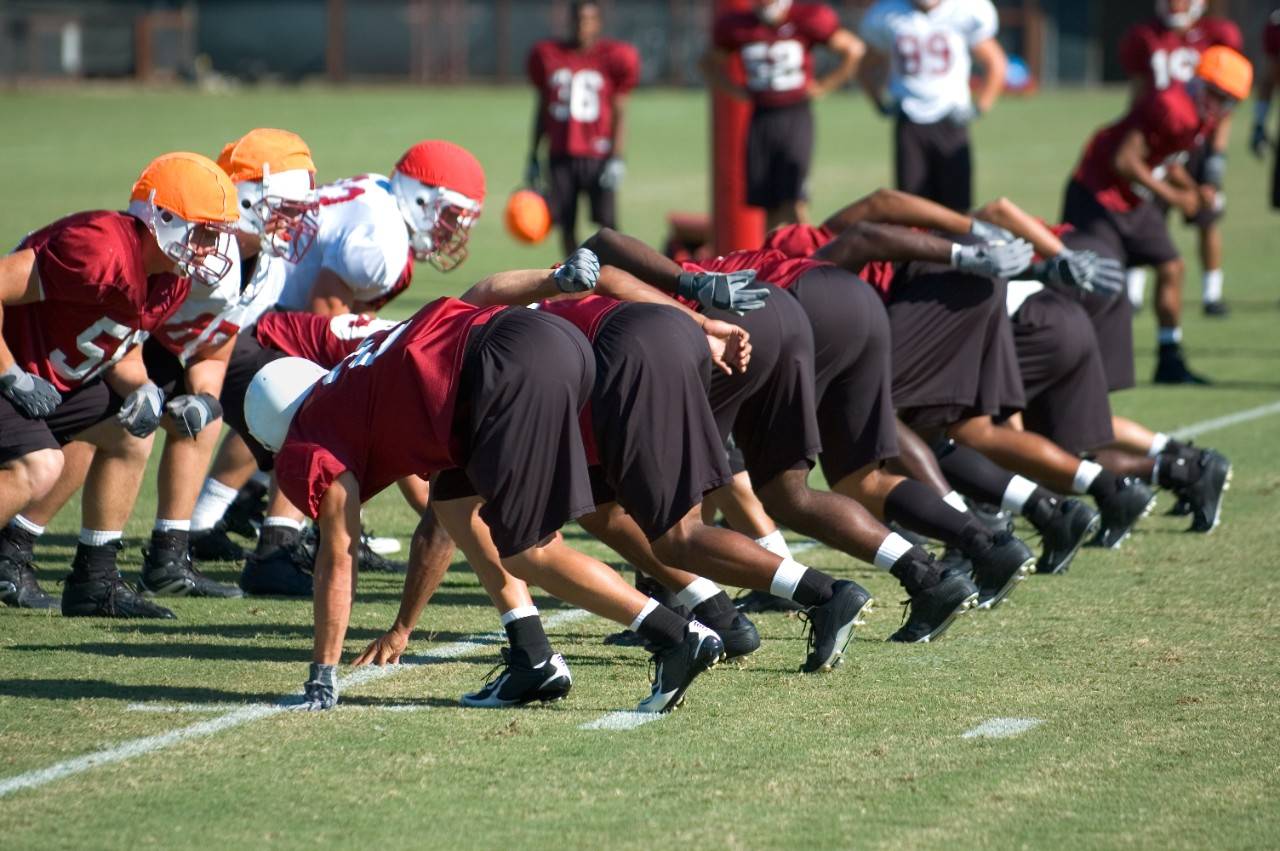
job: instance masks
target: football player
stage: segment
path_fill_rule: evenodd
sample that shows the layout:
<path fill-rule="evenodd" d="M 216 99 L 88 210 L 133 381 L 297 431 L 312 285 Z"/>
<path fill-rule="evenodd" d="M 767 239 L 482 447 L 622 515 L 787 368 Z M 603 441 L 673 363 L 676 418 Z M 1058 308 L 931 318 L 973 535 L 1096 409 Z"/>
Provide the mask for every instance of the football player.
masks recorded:
<path fill-rule="evenodd" d="M 0 535 L 0 587 L 8 604 L 51 609 L 58 603 L 37 586 L 31 566 L 32 548 L 44 525 L 23 518 L 24 510 L 42 517 L 40 502 L 61 503 L 62 446 L 73 441 L 97 447 L 91 461 L 83 444 L 79 456 L 88 466 L 79 542 L 60 602 L 64 616 L 174 617 L 169 610 L 151 603 L 124 583 L 115 564 L 123 529 L 139 490 L 154 431 L 165 413 L 163 394 L 147 375 L 139 343 L 176 312 L 193 287 L 201 298 L 234 270 L 238 255 L 232 230 L 238 218 L 235 187 L 213 161 L 191 153 L 172 153 L 151 161 L 134 184 L 127 213 L 96 211 L 71 215 L 30 234 L 0 265 L 0 301 L 3 305 L 3 343 L 0 347 L 0 494 L 0 515 L 8 524 Z M 169 416 L 184 418 L 190 399 L 178 399 Z"/>
<path fill-rule="evenodd" d="M 1265 157 L 1267 149 L 1273 146 L 1273 141 L 1268 137 L 1267 122 L 1272 93 L 1280 83 L 1280 8 L 1269 16 L 1263 32 L 1262 44 L 1267 63 L 1264 73 L 1260 75 L 1255 104 L 1254 121 L 1251 138 L 1251 150 L 1260 160 Z M 1274 209 L 1280 209 L 1280 157 L 1273 162 L 1271 197 L 1271 204 Z"/>
<path fill-rule="evenodd" d="M 764 209 L 768 228 L 786 222 L 806 221 L 807 180 L 814 141 L 811 101 L 840 88 L 854 73 L 866 49 L 859 38 L 841 25 L 837 14 L 829 5 L 785 0 L 754 0 L 754 10 L 724 12 L 713 24 L 713 47 L 704 59 L 703 68 L 712 86 L 753 104 L 746 146 L 746 203 Z M 814 76 L 812 48 L 819 44 L 836 53 L 839 63 L 821 79 Z M 738 85 L 728 73 L 733 57 L 741 59 L 746 83 Z"/>
<path fill-rule="evenodd" d="M 1160 204 L 1176 208 L 1191 220 L 1219 205 L 1219 192 L 1211 182 L 1198 183 L 1181 164 L 1187 155 L 1210 140 L 1236 103 L 1248 95 L 1252 82 L 1252 67 L 1248 60 L 1230 47 L 1214 45 L 1203 52 L 1194 77 L 1187 85 L 1155 90 L 1134 104 L 1123 118 L 1097 131 L 1088 143 L 1065 191 L 1062 219 L 1095 247 L 1099 254 L 1123 261 L 1128 267 L 1154 266 L 1157 278 L 1158 361 L 1153 380 L 1157 383 L 1209 383 L 1187 368 L 1181 345 L 1181 286 L 1185 267 L 1171 238 Z"/>
<path fill-rule="evenodd" d="M 270 363 L 254 380 L 245 404 L 252 433 L 267 447 L 277 450 L 276 473 L 280 487 L 319 524 L 321 544 L 316 567 L 316 631 L 313 661 L 305 688 L 308 709 L 328 709 L 338 702 L 336 675 L 354 591 L 361 503 L 401 477 L 453 470 L 484 500 L 478 514 L 490 530 L 497 555 L 506 570 L 596 614 L 630 625 L 656 646 L 656 675 L 651 694 L 638 705 L 640 711 L 667 712 L 679 704 L 693 679 L 719 659 L 724 647 L 713 631 L 648 600 L 605 565 L 567 547 L 557 529 L 593 505 L 578 416 L 594 380 L 594 358 L 583 336 L 563 318 L 521 308 L 479 307 L 445 297 L 426 306 L 412 318 L 374 336 L 330 373 L 298 358 Z M 530 282 L 541 297 L 593 288 L 599 263 L 586 251 L 578 252 L 555 271 L 502 273 Z M 369 419 L 364 412 L 392 408 L 403 415 Z M 414 424 L 417 440 L 402 440 L 406 415 Z"/>
<path fill-rule="evenodd" d="M 588 196 L 592 220 L 602 226 L 616 227 L 616 193 L 626 174 L 624 159 L 624 116 L 628 94 L 638 82 L 641 64 L 637 50 L 628 43 L 601 37 L 601 7 L 597 0 L 577 0 L 570 4 L 571 38 L 564 40 L 543 40 L 534 44 L 527 61 L 527 77 L 538 93 L 525 176 L 526 185 L 535 190 L 544 184 L 539 152 L 544 136 L 547 140 L 548 156 L 545 190 L 554 223 L 558 226 L 566 255 L 577 246 L 576 225 L 580 195 Z"/>
<path fill-rule="evenodd" d="M 1004 85 L 1007 59 L 996 38 L 999 20 L 991 0 L 878 0 L 865 14 L 859 31 L 870 49 L 861 78 L 862 85 L 884 115 L 895 118 L 894 162 L 897 187 L 964 213 L 972 207 L 972 156 L 968 125 L 992 108 Z M 985 70 L 975 98 L 969 89 L 974 60 Z"/>
<path fill-rule="evenodd" d="M 1201 55 L 1209 46 L 1224 45 L 1238 51 L 1244 49 L 1239 27 L 1226 18 L 1205 15 L 1205 0 L 1156 0 L 1156 16 L 1131 27 L 1121 39 L 1119 50 L 1121 63 L 1132 83 L 1134 102 L 1172 86 L 1183 86 L 1192 80 Z M 1199 248 L 1203 271 L 1202 282 L 1203 311 L 1208 316 L 1226 316 L 1227 309 L 1223 301 L 1222 238 L 1218 222 L 1224 210 L 1221 192 L 1225 175 L 1230 124 L 1229 115 L 1191 152 L 1185 166 L 1187 172 L 1197 183 L 1210 185 L 1218 192 L 1219 202 L 1211 207 L 1203 207 L 1194 222 L 1199 232 Z M 1131 293 L 1131 300 L 1136 296 L 1135 306 L 1142 304 L 1141 292 Z"/>

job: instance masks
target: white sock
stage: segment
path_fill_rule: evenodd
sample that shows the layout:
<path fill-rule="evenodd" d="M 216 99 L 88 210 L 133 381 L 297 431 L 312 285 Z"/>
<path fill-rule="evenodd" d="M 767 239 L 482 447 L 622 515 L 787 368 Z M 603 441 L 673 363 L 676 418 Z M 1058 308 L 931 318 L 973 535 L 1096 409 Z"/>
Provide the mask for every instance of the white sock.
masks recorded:
<path fill-rule="evenodd" d="M 874 565 L 883 570 L 889 570 L 905 554 L 913 548 L 912 544 L 902 536 L 895 533 L 890 533 L 881 544 L 874 558 Z"/>
<path fill-rule="evenodd" d="M 303 522 L 292 518 L 279 516 L 267 516 L 263 522 L 263 528 L 273 527 L 282 528 L 286 528 L 300 532 L 303 527 Z"/>
<path fill-rule="evenodd" d="M 774 531 L 760 538 L 755 539 L 756 543 L 768 551 L 782 558 L 791 558 L 791 553 L 783 535 L 780 530 L 776 529 Z"/>
<path fill-rule="evenodd" d="M 771 582 L 770 593 L 776 596 L 792 600 L 801 578 L 808 569 L 805 565 L 799 563 L 788 557 L 784 557 L 778 566 Z"/>
<path fill-rule="evenodd" d="M 1147 457 L 1155 457 L 1163 451 L 1169 443 L 1170 437 L 1164 433 L 1156 433 L 1153 438 L 1152 443 L 1147 452 Z"/>
<path fill-rule="evenodd" d="M 1086 460 L 1080 462 L 1073 480 L 1073 492 L 1080 494 L 1085 494 L 1103 469 L 1099 464 Z"/>
<path fill-rule="evenodd" d="M 79 534 L 79 542 L 87 546 L 103 546 L 112 542 L 122 539 L 122 531 L 112 531 L 94 530 L 82 528 Z"/>
<path fill-rule="evenodd" d="M 237 490 L 211 477 L 206 479 L 191 518 L 191 530 L 202 531 L 210 529 L 220 520 L 237 495 Z"/>
<path fill-rule="evenodd" d="M 699 577 L 692 582 L 677 594 L 677 598 L 681 605 L 691 610 L 703 602 L 719 594 L 721 590 L 717 584 L 705 578 Z"/>
<path fill-rule="evenodd" d="M 1037 487 L 1036 483 L 1019 475 L 1014 475 L 1002 496 L 1001 505 L 1003 509 L 1020 515 L 1026 503 Z"/>
<path fill-rule="evenodd" d="M 969 510 L 968 505 L 960 494 L 954 490 L 943 496 L 943 501 L 961 513 L 967 513 Z"/>
<path fill-rule="evenodd" d="M 1162 345 L 1171 344 L 1180 344 L 1182 340 L 1182 330 L 1180 327 L 1166 328 L 1158 328 L 1158 344 Z"/>
<path fill-rule="evenodd" d="M 1203 303 L 1211 303 L 1221 301 L 1223 289 L 1224 277 L 1222 268 L 1204 271 L 1202 281 Z"/>
<path fill-rule="evenodd" d="M 1147 272 L 1145 267 L 1136 267 L 1128 269 L 1126 280 L 1127 295 L 1134 309 L 1140 309 L 1144 302 Z"/>
<path fill-rule="evenodd" d="M 259 470 L 252 475 L 251 480 L 252 481 L 264 487 L 269 487 L 271 482 L 271 475 L 270 473 Z"/>
<path fill-rule="evenodd" d="M 539 613 L 537 607 L 533 605 L 517 607 L 501 614 L 500 619 L 501 625 L 504 627 L 517 620 L 529 617 L 536 617 Z"/>
<path fill-rule="evenodd" d="M 19 513 L 10 522 L 10 524 L 34 536 L 38 536 L 43 535 L 46 530 L 45 526 L 38 525 Z"/>
<path fill-rule="evenodd" d="M 634 632 L 638 632 L 641 624 L 649 614 L 655 610 L 659 605 L 657 601 L 650 597 L 640 612 L 633 620 L 629 626 L 629 629 Z"/>
<path fill-rule="evenodd" d="M 157 519 L 153 527 L 154 531 L 162 532 L 181 531 L 189 531 L 191 526 L 191 520 Z"/>

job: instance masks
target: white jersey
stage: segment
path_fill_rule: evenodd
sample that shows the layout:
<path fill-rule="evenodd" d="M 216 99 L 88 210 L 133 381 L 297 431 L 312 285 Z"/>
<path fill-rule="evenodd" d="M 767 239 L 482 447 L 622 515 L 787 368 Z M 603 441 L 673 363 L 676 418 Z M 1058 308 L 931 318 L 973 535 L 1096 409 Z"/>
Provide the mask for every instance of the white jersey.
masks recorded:
<path fill-rule="evenodd" d="M 911 0 L 879 0 L 865 14 L 860 29 L 863 39 L 874 48 L 886 53 L 891 59 L 889 91 L 907 119 L 916 124 L 931 124 L 942 120 L 956 110 L 971 105 L 969 84 L 972 70 L 971 49 L 998 33 L 997 14 L 991 0 L 942 0 L 931 10 L 923 11 Z"/>
<path fill-rule="evenodd" d="M 277 271 L 283 276 L 279 306 L 289 310 L 309 310 L 311 291 L 321 270 L 330 269 L 352 290 L 355 300 L 363 306 L 378 307 L 408 286 L 413 267 L 407 226 L 391 191 L 389 179 L 381 175 L 369 174 L 337 181 L 319 187 L 318 231 L 315 243 L 299 263 Z"/>

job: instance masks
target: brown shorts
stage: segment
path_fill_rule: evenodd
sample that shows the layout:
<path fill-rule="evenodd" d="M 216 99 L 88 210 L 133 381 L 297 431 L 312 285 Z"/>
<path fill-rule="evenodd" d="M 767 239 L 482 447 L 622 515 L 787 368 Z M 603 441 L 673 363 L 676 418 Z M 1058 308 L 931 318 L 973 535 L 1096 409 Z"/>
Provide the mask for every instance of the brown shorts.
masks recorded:
<path fill-rule="evenodd" d="M 237 336 L 227 367 L 220 399 L 224 423 L 243 439 L 253 455 L 260 470 L 271 471 L 274 464 L 274 455 L 249 434 L 244 411 L 245 396 L 250 383 L 259 370 L 268 363 L 287 356 L 282 352 L 262 347 L 251 330 L 243 330 Z"/>
<path fill-rule="evenodd" d="M 857 276 L 838 267 L 826 266 L 808 270 L 788 290 L 799 302 L 809 319 L 814 334 L 816 411 L 823 449 L 819 459 L 826 479 L 832 485 L 866 465 L 898 455 L 890 366 L 891 340 L 888 317 L 878 293 Z"/>
<path fill-rule="evenodd" d="M 661 537 L 703 500 L 703 495 L 731 480 L 726 453 L 706 396 L 712 369 L 707 340 L 694 322 L 673 308 L 649 304 L 625 304 L 610 312 L 600 327 L 593 345 L 596 367 L 591 416 L 606 491 L 596 488 L 595 502 L 618 501 L 651 541 Z"/>
<path fill-rule="evenodd" d="M 1101 355 L 1109 392 L 1113 392 L 1134 387 L 1136 383 L 1134 359 L 1132 309 L 1130 302 L 1123 294 L 1112 296 L 1081 292 L 1077 290 L 1064 291 L 1059 290 L 1060 294 L 1081 304 L 1091 320 Z M 1105 242 L 1079 232 L 1070 232 L 1061 237 L 1064 244 L 1072 250 L 1092 250 L 1103 256 L 1119 259 Z"/>
<path fill-rule="evenodd" d="M 1006 314 L 1006 281 L 967 274 L 941 265 L 915 262 L 904 265 L 895 277 L 888 309 L 892 335 L 893 397 L 900 419 L 915 430 L 934 429 L 980 415 L 1004 418 L 1023 408 L 1025 400 L 1011 327 Z"/>
<path fill-rule="evenodd" d="M 499 555 L 505 558 L 522 552 L 553 534 L 568 522 L 594 509 L 578 415 L 590 395 L 596 365 L 588 342 L 576 328 L 561 317 L 522 308 L 510 308 L 472 332 L 464 356 L 454 420 L 454 433 L 463 435 L 462 452 L 467 459 L 464 469 L 443 471 L 432 482 L 432 500 L 448 500 L 477 494 L 485 500 L 479 514 L 490 530 Z"/>
<path fill-rule="evenodd" d="M 895 176 L 898 189 L 927 198 L 952 209 L 966 213 L 972 208 L 972 157 L 968 128 L 947 119 L 931 124 L 916 124 L 900 117 L 895 128 Z"/>
<path fill-rule="evenodd" d="M 746 144 L 746 201 L 748 205 L 770 209 L 790 202 L 807 199 L 807 183 L 814 142 L 812 108 L 807 100 L 796 104 L 771 108 L 756 107 L 751 115 Z"/>
<path fill-rule="evenodd" d="M 1116 212 L 1103 207 L 1089 189 L 1072 179 L 1066 187 L 1063 204 L 1062 221 L 1072 226 L 1080 237 L 1090 240 L 1106 256 L 1118 259 L 1128 267 L 1157 266 L 1169 261 L 1178 259 L 1179 253 L 1173 242 L 1162 210 L 1152 202 L 1143 203 L 1128 212 Z"/>
<path fill-rule="evenodd" d="M 798 301 L 775 287 L 764 307 L 741 316 L 725 311 L 709 310 L 707 316 L 741 325 L 751 335 L 752 357 L 745 373 L 730 376 L 716 370 L 711 379 L 710 400 L 721 438 L 727 441 L 730 434 L 743 455 L 746 470 L 758 490 L 788 469 L 811 468 L 822 449 L 815 410 L 813 334 L 808 320 Z"/>
<path fill-rule="evenodd" d="M 185 369 L 178 357 L 158 342 L 155 337 L 150 337 L 143 345 L 143 358 L 148 378 L 161 389 L 166 400 L 178 395 L 186 394 L 188 390 L 185 380 Z"/>
<path fill-rule="evenodd" d="M 1080 304 L 1052 290 L 1046 290 L 1027 298 L 1013 317 L 1013 332 L 1027 400 L 1022 420 L 1027 429 L 1043 435 L 1070 452 L 1077 454 L 1106 445 L 1114 439 L 1105 373 L 1101 356 L 1089 317 Z"/>
<path fill-rule="evenodd" d="M 614 191 L 600 186 L 600 178 L 606 160 L 582 157 L 556 157 L 549 160 L 547 200 L 554 221 L 562 230 L 573 232 L 576 226 L 580 196 L 584 194 L 588 196 L 591 220 L 603 227 L 616 227 L 616 196 Z"/>
<path fill-rule="evenodd" d="M 42 449 L 57 449 L 69 442 L 78 434 L 116 414 L 124 401 L 99 378 L 63 395 L 62 401 L 48 417 L 41 419 L 28 419 L 6 398 L 0 395 L 0 463 L 5 463 Z"/>

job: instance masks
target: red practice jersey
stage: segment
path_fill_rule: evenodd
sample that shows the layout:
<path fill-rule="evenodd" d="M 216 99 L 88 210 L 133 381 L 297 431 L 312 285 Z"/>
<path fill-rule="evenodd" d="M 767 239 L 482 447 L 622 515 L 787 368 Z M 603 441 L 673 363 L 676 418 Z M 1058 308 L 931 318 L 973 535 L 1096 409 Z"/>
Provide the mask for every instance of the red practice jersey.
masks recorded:
<path fill-rule="evenodd" d="M 1143 87 L 1139 96 L 1186 84 L 1194 75 L 1202 52 L 1212 46 L 1223 45 L 1239 51 L 1243 49 L 1241 32 L 1235 23 L 1223 18 L 1204 17 L 1185 33 L 1170 29 L 1156 18 L 1135 25 L 1126 32 L 1120 43 L 1120 61 L 1128 77 L 1142 81 Z"/>
<path fill-rule="evenodd" d="M 366 501 L 394 482 L 409 475 L 428 476 L 443 469 L 462 466 L 461 445 L 453 434 L 453 416 L 466 342 L 471 329 L 489 321 L 502 307 L 479 308 L 448 297 L 431 302 L 408 320 L 374 334 L 319 382 L 296 414 L 274 465 L 279 485 L 290 500 L 312 518 L 316 517 L 323 497 L 334 480 L 347 470 L 359 481 L 361 502 Z"/>
<path fill-rule="evenodd" d="M 305 358 L 327 368 L 332 368 L 358 348 L 371 334 L 391 328 L 398 323 L 362 314 L 345 314 L 333 316 L 322 316 L 309 313 L 283 311 L 267 313 L 260 318 L 253 331 L 258 341 L 263 347 L 282 352 L 289 356 Z"/>
<path fill-rule="evenodd" d="M 777 250 L 789 257 L 808 257 L 835 238 L 835 234 L 824 226 L 815 226 L 804 224 L 792 224 L 778 227 L 766 236 L 764 248 Z M 893 263 L 885 261 L 872 261 L 859 270 L 858 276 L 878 291 L 883 299 L 887 299 L 895 273 L 895 267 Z"/>
<path fill-rule="evenodd" d="M 1145 96 L 1134 104 L 1130 111 L 1118 121 L 1096 132 L 1088 143 L 1073 178 L 1093 192 L 1100 204 L 1108 209 L 1119 212 L 1127 212 L 1143 202 L 1130 184 L 1115 172 L 1113 162 L 1122 140 L 1130 131 L 1137 130 L 1144 136 L 1148 150 L 1146 162 L 1149 167 L 1156 168 L 1198 147 L 1213 131 L 1215 123 L 1202 120 L 1194 102 L 1183 87 L 1174 87 Z"/>
<path fill-rule="evenodd" d="M 738 54 L 742 60 L 746 76 L 746 86 L 752 97 L 753 104 L 759 107 L 778 107 L 808 100 L 808 87 L 813 78 L 812 45 L 827 43 L 841 26 L 838 16 L 830 6 L 818 3 L 796 3 L 790 8 L 785 19 L 775 27 L 765 23 L 752 11 L 728 12 L 714 22 L 713 39 L 716 48 Z"/>
<path fill-rule="evenodd" d="M 638 81 L 640 65 L 638 52 L 630 44 L 603 38 L 584 51 L 568 43 L 550 40 L 538 42 L 531 51 L 527 63 L 527 73 L 531 82 L 540 92 L 543 106 L 542 127 L 549 139 L 551 157 L 608 158 L 613 152 L 614 126 L 614 98 L 632 90 Z"/>
<path fill-rule="evenodd" d="M 732 252 L 701 264 L 684 264 L 686 269 L 702 269 L 706 271 L 724 273 L 752 269 L 757 271 L 757 279 L 785 289 L 794 284 L 803 274 L 816 267 L 833 265 L 824 261 L 814 260 L 804 257 L 790 257 L 778 250 L 765 248 L 758 250 L 741 250 Z"/>
<path fill-rule="evenodd" d="M 138 344 L 179 307 L 190 289 L 189 279 L 171 274 L 146 275 L 143 259 L 143 241 L 153 238 L 144 223 L 124 212 L 94 211 L 70 215 L 28 235 L 18 249 L 33 249 L 43 300 L 31 304 L 6 306 L 3 319 L 3 337 L 20 367 L 49 381 L 61 391 L 70 391 L 93 379 Z"/>

